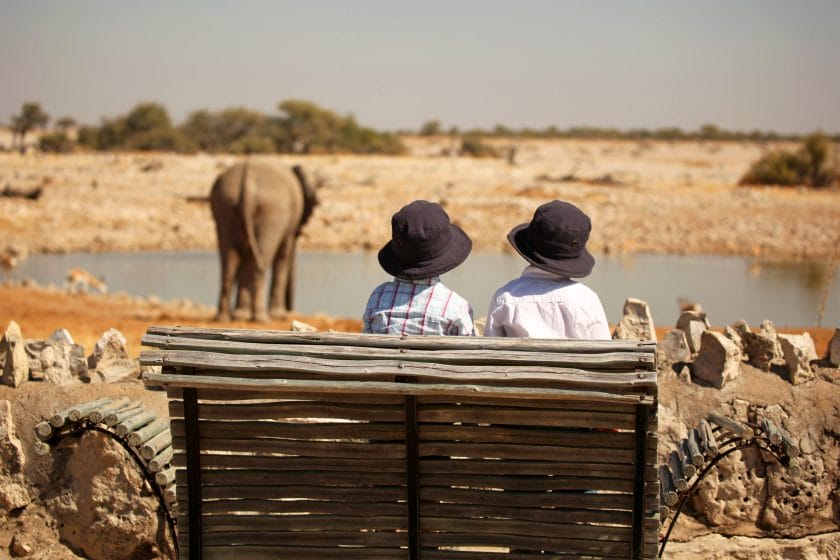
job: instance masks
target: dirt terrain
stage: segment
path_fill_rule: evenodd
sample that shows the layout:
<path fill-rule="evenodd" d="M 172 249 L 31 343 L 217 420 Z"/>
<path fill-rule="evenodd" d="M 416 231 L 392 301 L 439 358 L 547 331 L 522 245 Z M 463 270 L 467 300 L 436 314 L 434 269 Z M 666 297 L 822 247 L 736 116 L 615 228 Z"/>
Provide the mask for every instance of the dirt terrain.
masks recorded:
<path fill-rule="evenodd" d="M 668 143 L 589 141 L 497 141 L 500 148 L 516 147 L 516 161 L 447 157 L 450 139 L 408 138 L 409 157 L 342 156 L 266 157 L 284 163 L 301 162 L 322 184 L 321 203 L 302 236 L 301 248 L 337 251 L 378 248 L 388 238 L 390 215 L 416 197 L 439 201 L 474 240 L 476 251 L 506 251 L 505 233 L 515 224 L 528 220 L 536 206 L 554 197 L 579 204 L 593 219 L 592 249 L 596 254 L 651 253 L 752 255 L 763 259 L 832 261 L 840 243 L 840 192 L 781 188 L 743 188 L 735 185 L 750 163 L 772 146 L 741 143 Z M 99 154 L 52 155 L 0 153 L 0 188 L 39 194 L 34 198 L 0 196 L 0 254 L 8 267 L 30 254 L 84 251 L 176 251 L 215 248 L 215 233 L 206 198 L 214 176 L 237 158 L 225 155 Z M 56 387 L 30 382 L 17 389 L 0 386 L 0 403 L 9 402 L 27 460 L 26 473 L 31 504 L 0 516 L 0 560 L 10 558 L 15 536 L 34 550 L 29 559 L 109 558 L 108 547 L 122 540 L 117 537 L 71 534 L 68 528 L 83 521 L 79 497 L 111 492 L 117 479 L 129 502 L 147 502 L 151 497 L 130 491 L 143 486 L 115 452 L 86 442 L 79 449 L 95 449 L 95 457 L 70 450 L 40 458 L 31 453 L 34 423 L 63 406 L 108 395 L 141 398 L 159 414 L 167 414 L 161 394 L 150 394 L 137 379 L 118 383 Z M 289 329 L 296 319 L 322 330 L 359 331 L 359 319 L 296 315 L 258 325 L 243 322 L 213 323 L 213 309 L 186 302 L 168 302 L 117 295 L 72 294 L 63 290 L 0 282 L 0 328 L 15 320 L 27 339 L 45 339 L 56 329 L 66 328 L 88 354 L 104 331 L 114 327 L 126 335 L 130 355 L 139 355 L 141 336 L 150 325 L 191 325 Z M 661 388 L 662 442 L 716 407 L 784 405 L 799 435 L 813 429 L 813 440 L 835 454 L 840 378 L 830 369 L 808 387 L 791 388 L 787 380 L 746 367 L 741 380 L 723 392 L 664 377 Z M 820 496 L 822 509 L 808 512 L 805 527 L 791 522 L 789 532 L 758 527 L 754 509 L 733 517 L 726 526 L 711 528 L 688 516 L 682 522 L 668 553 L 669 558 L 836 558 L 840 551 L 839 519 L 840 495 Z M 68 477 L 84 478 L 98 460 L 109 464 L 108 479 L 101 488 L 65 487 Z M 132 509 L 114 513 L 128 535 L 161 530 Z M 821 356 L 837 324 L 823 329 L 808 329 Z M 163 547 L 138 552 L 136 558 L 167 558 Z M 670 328 L 667 318 L 655 318 L 660 335 Z M 814 479 L 837 478 L 836 464 Z M 731 499 L 732 486 L 720 490 L 721 499 Z"/>

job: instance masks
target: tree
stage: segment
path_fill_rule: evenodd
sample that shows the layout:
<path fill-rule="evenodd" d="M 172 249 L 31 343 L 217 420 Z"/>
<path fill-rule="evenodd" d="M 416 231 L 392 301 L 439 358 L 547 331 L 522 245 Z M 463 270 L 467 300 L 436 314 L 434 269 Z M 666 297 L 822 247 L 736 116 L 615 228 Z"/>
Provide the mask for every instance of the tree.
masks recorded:
<path fill-rule="evenodd" d="M 432 136 L 440 134 L 442 129 L 442 126 L 440 121 L 436 119 L 430 119 L 423 124 L 420 130 L 420 135 L 427 136 Z"/>
<path fill-rule="evenodd" d="M 43 127 L 49 122 L 49 117 L 41 108 L 39 103 L 33 102 L 27 102 L 22 105 L 21 114 L 12 117 L 12 128 L 15 134 L 19 136 L 19 140 L 21 147 L 24 143 L 25 135 L 34 128 Z"/>
<path fill-rule="evenodd" d="M 315 151 L 332 151 L 336 143 L 339 131 L 343 124 L 341 117 L 330 111 L 323 109 L 311 102 L 303 100 L 286 100 L 279 104 L 278 109 L 287 115 L 281 121 L 282 125 L 287 134 L 288 147 L 285 151 L 307 153 Z"/>
<path fill-rule="evenodd" d="M 125 118 L 126 131 L 129 136 L 141 133 L 146 133 L 157 130 L 166 130 L 171 129 L 171 122 L 167 110 L 160 103 L 139 103 Z"/>
<path fill-rule="evenodd" d="M 56 126 L 58 130 L 62 132 L 66 132 L 70 129 L 76 127 L 77 123 L 75 119 L 71 117 L 66 116 L 61 118 L 56 121 Z"/>

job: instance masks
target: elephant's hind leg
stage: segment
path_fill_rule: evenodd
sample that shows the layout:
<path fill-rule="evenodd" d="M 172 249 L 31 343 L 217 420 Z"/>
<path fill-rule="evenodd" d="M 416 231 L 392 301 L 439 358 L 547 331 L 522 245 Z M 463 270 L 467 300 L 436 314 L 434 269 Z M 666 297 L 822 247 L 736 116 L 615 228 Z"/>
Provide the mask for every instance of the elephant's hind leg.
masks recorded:
<path fill-rule="evenodd" d="M 221 321 L 229 321 L 231 318 L 230 305 L 232 288 L 236 279 L 240 264 L 240 257 L 238 252 L 235 247 L 231 246 L 220 250 L 221 262 L 221 285 L 216 320 Z"/>
<path fill-rule="evenodd" d="M 295 278 L 296 246 L 296 237 L 291 237 L 281 245 L 274 261 L 269 304 L 269 312 L 271 317 L 285 319 L 293 307 L 294 288 Z"/>

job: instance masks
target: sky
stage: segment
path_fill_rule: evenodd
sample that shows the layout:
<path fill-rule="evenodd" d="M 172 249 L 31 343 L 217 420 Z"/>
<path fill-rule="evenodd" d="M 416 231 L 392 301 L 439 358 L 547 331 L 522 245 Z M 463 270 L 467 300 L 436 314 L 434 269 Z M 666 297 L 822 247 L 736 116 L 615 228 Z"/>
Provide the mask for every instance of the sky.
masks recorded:
<path fill-rule="evenodd" d="M 712 0 L 417 0 L 142 0 L 0 0 L 0 123 L 8 123 L 26 101 L 37 101 L 53 119 L 69 116 L 86 125 L 125 114 L 140 101 L 162 102 L 177 124 L 194 110 L 240 106 L 275 115 L 282 99 L 305 99 L 343 115 L 353 114 L 360 124 L 384 130 L 415 130 L 433 118 L 448 128 L 491 128 L 498 124 L 514 128 L 590 126 L 652 129 L 674 125 L 691 131 L 708 122 L 730 130 L 771 130 L 784 133 L 840 132 L 840 1 Z"/>

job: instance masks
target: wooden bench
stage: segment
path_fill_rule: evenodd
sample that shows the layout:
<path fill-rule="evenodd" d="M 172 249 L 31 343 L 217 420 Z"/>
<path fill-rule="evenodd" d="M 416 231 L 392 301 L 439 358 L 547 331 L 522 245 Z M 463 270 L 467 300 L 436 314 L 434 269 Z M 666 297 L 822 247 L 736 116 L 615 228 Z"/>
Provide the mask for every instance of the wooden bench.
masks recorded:
<path fill-rule="evenodd" d="M 162 367 L 162 373 L 145 374 L 145 384 L 168 390 L 178 498 L 177 513 L 181 558 L 229 559 L 448 558 L 468 560 L 546 558 L 656 558 L 660 523 L 657 467 L 657 384 L 654 344 L 628 341 L 558 341 L 515 339 L 378 336 L 359 334 L 151 327 L 143 339 L 142 365 Z"/>

